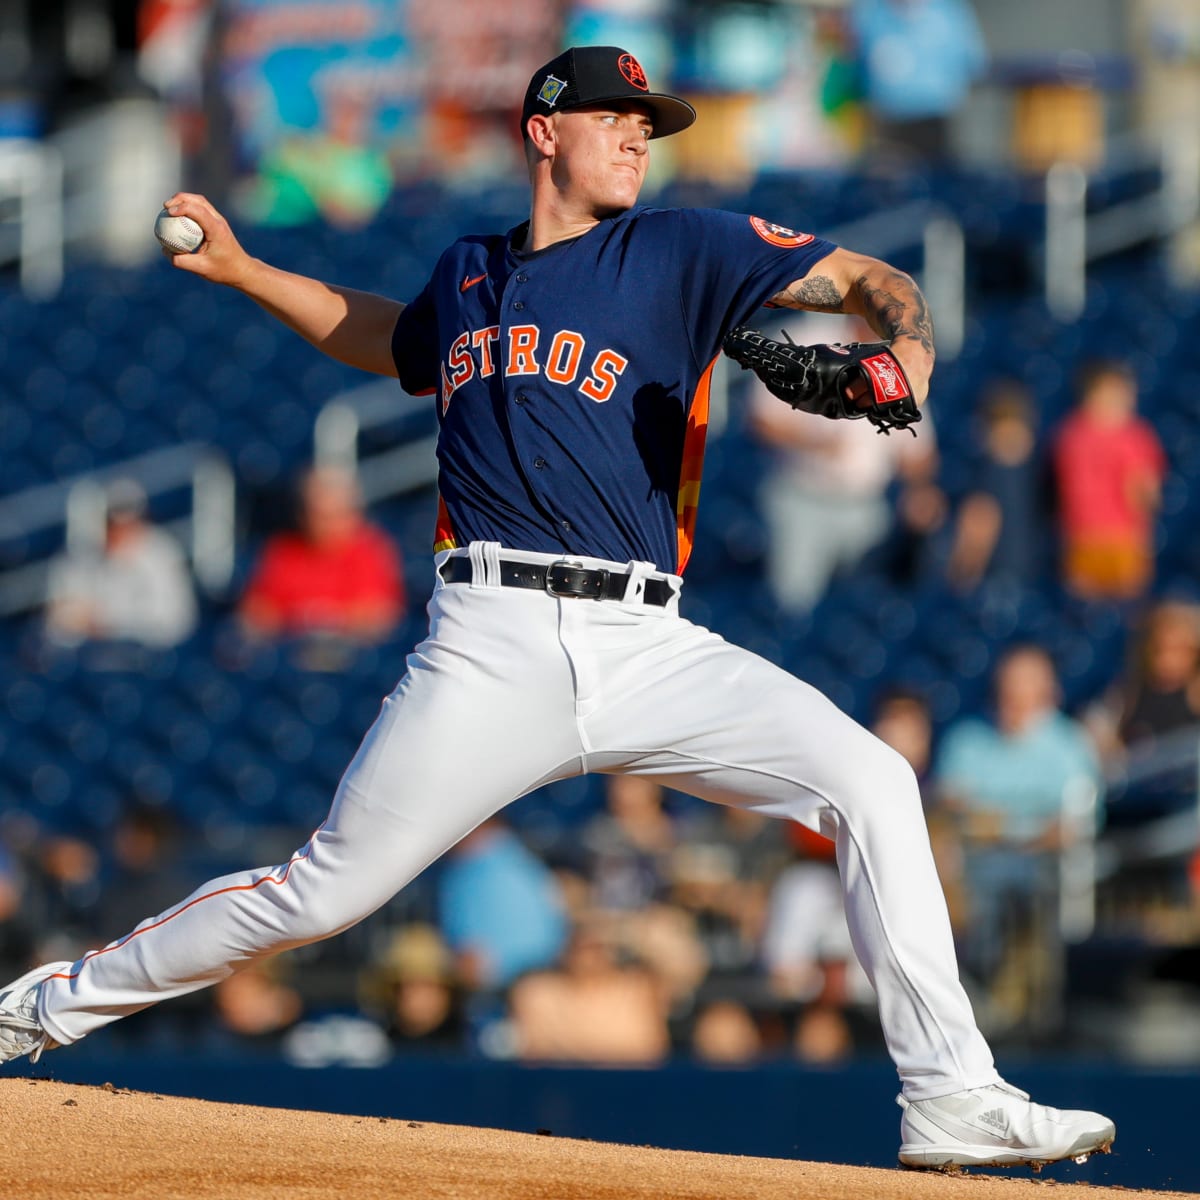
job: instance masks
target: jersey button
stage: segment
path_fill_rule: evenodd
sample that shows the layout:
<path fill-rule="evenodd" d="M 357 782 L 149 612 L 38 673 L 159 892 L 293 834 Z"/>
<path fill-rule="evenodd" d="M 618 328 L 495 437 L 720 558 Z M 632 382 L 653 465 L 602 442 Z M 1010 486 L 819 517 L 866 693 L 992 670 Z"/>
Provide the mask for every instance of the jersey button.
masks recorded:
<path fill-rule="evenodd" d="M 518 311 L 523 310 L 525 306 L 524 302 L 519 300 L 514 302 L 513 306 L 514 310 Z"/>
<path fill-rule="evenodd" d="M 529 399 L 527 395 L 523 393 L 518 393 L 515 398 L 515 403 L 520 406 L 523 406 L 527 404 Z"/>
<path fill-rule="evenodd" d="M 540 470 L 546 465 L 546 461 L 543 457 L 539 456 L 534 460 L 534 467 Z"/>
<path fill-rule="evenodd" d="M 567 520 L 561 520 L 561 526 L 563 530 L 568 531 L 572 529 L 571 523 Z"/>
<path fill-rule="evenodd" d="M 515 278 L 517 283 L 523 283 L 528 281 L 528 275 L 522 272 L 522 273 L 517 274 Z"/>

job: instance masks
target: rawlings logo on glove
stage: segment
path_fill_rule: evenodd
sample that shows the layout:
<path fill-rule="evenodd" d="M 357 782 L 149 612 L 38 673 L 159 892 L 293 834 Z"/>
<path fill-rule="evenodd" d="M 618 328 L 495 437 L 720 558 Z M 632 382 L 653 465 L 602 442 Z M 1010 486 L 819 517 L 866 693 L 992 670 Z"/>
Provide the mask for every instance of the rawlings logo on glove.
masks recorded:
<path fill-rule="evenodd" d="M 752 370 L 773 394 L 795 408 L 833 419 L 868 419 L 880 433 L 890 434 L 892 429 L 906 429 L 916 435 L 910 426 L 923 419 L 905 372 L 885 343 L 859 343 L 803 346 L 793 343 L 784 331 L 785 342 L 768 339 L 752 328 L 742 327 L 730 332 L 723 344 L 724 352 L 744 369 Z M 852 398 L 851 391 L 859 392 L 859 384 L 865 384 L 865 392 Z"/>

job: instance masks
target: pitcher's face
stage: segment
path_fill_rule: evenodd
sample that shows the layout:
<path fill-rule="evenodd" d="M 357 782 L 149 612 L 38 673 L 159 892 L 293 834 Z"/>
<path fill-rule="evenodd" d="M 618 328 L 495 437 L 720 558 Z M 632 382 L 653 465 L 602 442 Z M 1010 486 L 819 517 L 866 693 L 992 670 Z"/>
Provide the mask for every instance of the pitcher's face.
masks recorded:
<path fill-rule="evenodd" d="M 636 204 L 649 162 L 649 139 L 654 129 L 649 109 L 635 103 L 615 105 L 611 103 L 574 109 L 557 114 L 553 121 L 555 142 L 552 177 L 559 190 L 577 200 L 598 217 L 625 211 Z"/>

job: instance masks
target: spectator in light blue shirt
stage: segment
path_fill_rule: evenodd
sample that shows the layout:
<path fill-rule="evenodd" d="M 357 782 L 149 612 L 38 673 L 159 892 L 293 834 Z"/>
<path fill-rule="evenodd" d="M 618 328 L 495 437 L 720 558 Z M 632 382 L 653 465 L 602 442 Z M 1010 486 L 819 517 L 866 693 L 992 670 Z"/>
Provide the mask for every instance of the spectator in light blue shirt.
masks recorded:
<path fill-rule="evenodd" d="M 1083 726 L 1058 710 L 1058 683 L 1052 662 L 1041 648 L 1026 645 L 1012 648 L 1000 658 L 995 672 L 995 719 L 967 718 L 952 726 L 945 735 L 936 766 L 937 787 L 944 801 L 964 814 L 969 839 L 1033 850 L 1061 846 L 1060 820 L 1065 790 L 1074 783 L 1097 783 L 1100 774 L 1095 750 Z"/>
<path fill-rule="evenodd" d="M 501 990 L 523 973 L 555 963 L 566 942 L 567 924 L 564 901 L 555 876 L 500 819 L 490 819 L 462 840 L 451 853 L 439 880 L 438 901 L 442 934 L 457 957 L 460 976 L 474 989 Z"/>
<path fill-rule="evenodd" d="M 1061 851 L 1076 838 L 1094 833 L 1097 809 L 1086 807 L 1100 785 L 1098 758 L 1083 726 L 1059 711 L 1058 680 L 1050 656 L 1038 646 L 1023 645 L 1011 648 L 999 659 L 995 674 L 994 719 L 966 718 L 947 730 L 935 764 L 934 781 L 940 805 L 957 816 L 962 834 L 963 864 L 970 914 L 964 961 L 986 981 L 997 974 L 1010 942 L 1046 932 L 1039 919 L 1054 908 Z"/>
<path fill-rule="evenodd" d="M 873 143 L 877 152 L 890 158 L 902 153 L 933 161 L 949 157 L 949 124 L 987 64 L 987 50 L 974 12 L 967 0 L 851 0 L 850 25 L 858 48 L 864 98 L 873 126 Z"/>

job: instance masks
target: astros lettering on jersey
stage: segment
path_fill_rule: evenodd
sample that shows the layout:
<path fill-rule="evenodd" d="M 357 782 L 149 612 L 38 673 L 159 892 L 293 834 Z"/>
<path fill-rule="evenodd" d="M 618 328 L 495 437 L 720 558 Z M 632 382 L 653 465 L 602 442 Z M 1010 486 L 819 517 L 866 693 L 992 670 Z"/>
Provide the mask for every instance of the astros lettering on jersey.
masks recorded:
<path fill-rule="evenodd" d="M 640 206 L 600 223 L 582 236 L 532 253 L 516 252 L 520 229 L 503 236 L 461 238 L 443 254 L 422 294 L 402 314 L 393 335 L 393 355 L 405 390 L 438 397 L 440 510 L 435 550 L 488 540 L 533 551 L 653 563 L 662 571 L 681 573 L 691 550 L 707 422 L 710 378 L 723 335 L 834 249 L 834 244 L 754 217 L 715 210 L 673 210 Z"/>

